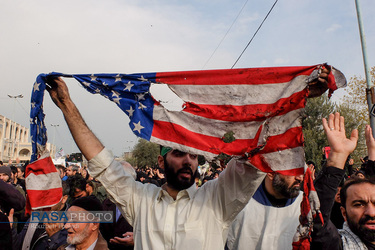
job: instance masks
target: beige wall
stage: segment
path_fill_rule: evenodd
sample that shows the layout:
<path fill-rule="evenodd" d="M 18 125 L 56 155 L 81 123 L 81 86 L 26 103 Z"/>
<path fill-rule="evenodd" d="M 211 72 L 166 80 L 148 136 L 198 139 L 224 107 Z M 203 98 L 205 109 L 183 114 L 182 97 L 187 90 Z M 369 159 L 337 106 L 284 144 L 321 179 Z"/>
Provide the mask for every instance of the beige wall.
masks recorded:
<path fill-rule="evenodd" d="M 1 115 L 0 116 L 0 160 L 6 163 L 11 159 L 15 164 L 17 157 L 22 163 L 30 159 L 32 150 L 31 145 L 29 132 L 29 128 L 27 128 Z M 56 151 L 56 147 L 48 142 L 47 144 L 47 149 L 51 152 L 51 156 L 54 156 Z"/>

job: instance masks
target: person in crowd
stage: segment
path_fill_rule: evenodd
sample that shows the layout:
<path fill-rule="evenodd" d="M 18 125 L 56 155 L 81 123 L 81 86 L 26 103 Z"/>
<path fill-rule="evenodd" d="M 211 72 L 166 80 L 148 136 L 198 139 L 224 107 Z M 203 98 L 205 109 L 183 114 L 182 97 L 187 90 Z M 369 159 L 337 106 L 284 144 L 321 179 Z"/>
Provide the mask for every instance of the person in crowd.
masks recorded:
<path fill-rule="evenodd" d="M 79 173 L 79 167 L 75 165 L 70 165 L 66 170 L 66 174 L 68 177 L 73 176 Z"/>
<path fill-rule="evenodd" d="M 62 165 L 55 165 L 59 172 L 59 175 L 62 181 L 66 181 L 68 178 L 68 176 L 66 174 L 66 167 Z"/>
<path fill-rule="evenodd" d="M 345 221 L 342 229 L 338 230 L 329 218 L 331 211 L 337 188 L 344 177 L 345 173 L 344 169 L 346 160 L 350 153 L 355 149 L 358 138 L 358 131 L 353 129 L 350 138 L 346 138 L 344 118 L 338 113 L 330 115 L 328 121 L 323 118 L 323 127 L 327 137 L 331 150 L 326 166 L 322 170 L 315 182 L 315 187 L 319 197 L 324 223 L 323 224 L 316 218 L 312 235 L 311 249 L 375 249 L 375 181 L 370 179 L 350 178 L 345 182 L 340 192 L 341 206 L 341 211 Z M 372 135 L 372 131 L 371 127 L 367 125 L 365 129 L 365 134 L 369 160 L 375 160 L 375 141 Z"/>
<path fill-rule="evenodd" d="M 137 174 L 137 181 L 143 183 L 143 184 L 150 183 L 155 185 L 156 186 L 160 187 L 160 183 L 157 181 L 151 178 L 149 178 L 149 174 L 147 174 L 146 172 L 140 171 Z M 149 173 L 149 170 L 148 172 Z"/>
<path fill-rule="evenodd" d="M 12 173 L 11 168 L 8 166 L 3 166 L 1 167 L 0 168 L 0 179 L 7 183 L 11 183 L 11 179 Z"/>
<path fill-rule="evenodd" d="M 25 180 L 22 178 L 17 177 L 19 176 L 19 174 L 18 167 L 12 166 L 11 167 L 11 181 L 13 185 L 17 187 L 17 189 L 18 189 L 22 190 L 24 194 L 26 193 Z"/>
<path fill-rule="evenodd" d="M 88 196 L 88 194 L 86 190 L 86 186 L 87 182 L 86 181 L 82 176 L 78 174 L 79 175 L 74 175 L 69 177 L 66 182 L 69 186 L 69 197 L 67 202 L 68 206 L 76 199 L 82 197 Z"/>
<path fill-rule="evenodd" d="M 82 168 L 81 173 L 81 174 L 86 180 L 87 182 L 90 176 L 87 171 L 87 168 Z"/>
<path fill-rule="evenodd" d="M 145 185 L 135 181 L 123 168 L 119 162 L 115 161 L 113 156 L 102 144 L 92 132 L 85 123 L 78 110 L 70 98 L 67 86 L 61 78 L 55 78 L 49 82 L 50 87 L 48 90 L 53 101 L 61 109 L 75 141 L 82 153 L 89 162 L 88 168 L 90 175 L 99 180 L 103 185 L 129 223 L 134 227 L 134 243 L 136 249 L 158 249 L 162 248 L 185 249 L 224 249 L 227 229 L 234 218 L 247 203 L 263 179 L 265 174 L 252 166 L 244 159 L 233 159 L 225 170 L 216 181 L 209 182 L 197 190 L 194 181 L 198 166 L 198 156 L 174 149 L 162 147 L 161 153 L 158 157 L 158 166 L 165 169 L 166 182 L 161 188 L 154 185 Z"/>
<path fill-rule="evenodd" d="M 227 249 L 265 249 L 269 250 L 286 249 L 291 249 L 294 235 L 299 222 L 300 210 L 300 204 L 304 193 L 300 191 L 303 179 L 303 175 L 290 176 L 274 173 L 267 173 L 264 180 L 246 206 L 238 215 L 230 227 L 227 242 Z"/>
<path fill-rule="evenodd" d="M 43 221 L 37 222 L 39 221 L 31 222 L 30 223 L 30 219 L 24 226 L 21 232 L 18 235 L 14 229 L 12 233 L 13 239 L 13 249 L 26 249 L 35 250 L 56 249 L 62 245 L 66 243 L 67 232 L 64 228 L 64 224 L 59 222 L 53 223 L 44 223 Z M 68 207 L 66 203 L 68 199 L 70 188 L 66 182 L 62 182 L 63 196 L 59 203 L 51 207 L 51 211 L 66 211 Z"/>
<path fill-rule="evenodd" d="M 17 173 L 18 171 L 17 178 L 20 179 L 25 179 L 24 176 L 25 168 L 28 164 L 27 162 L 24 166 L 20 165 L 17 166 Z"/>
<path fill-rule="evenodd" d="M 106 191 L 104 187 L 102 186 L 100 182 L 92 180 L 88 181 L 87 182 L 86 187 L 86 191 L 87 195 L 94 195 L 97 199 L 98 197 L 99 201 L 103 202 L 107 197 Z"/>
<path fill-rule="evenodd" d="M 13 173 L 10 166 L 3 166 L 1 167 L 0 168 L 0 180 L 2 180 L 6 183 L 12 186 L 25 198 L 25 192 L 21 186 L 17 184 L 14 184 L 12 180 Z M 24 206 L 22 209 L 14 211 L 14 220 L 16 223 L 17 221 L 16 227 L 18 232 L 21 230 L 23 225 L 20 223 L 17 222 L 24 222 L 27 220 L 27 219 L 24 214 Z"/>
<path fill-rule="evenodd" d="M 112 211 L 114 216 L 113 223 L 104 223 L 100 225 L 100 230 L 104 238 L 108 243 L 109 249 L 113 250 L 122 249 L 129 250 L 134 249 L 133 228 L 127 221 L 121 213 L 120 209 L 108 198 L 102 202 L 104 212 L 105 211 Z M 134 179 L 138 178 L 136 172 L 132 166 L 126 161 L 120 161 L 125 171 L 131 175 Z"/>
<path fill-rule="evenodd" d="M 365 176 L 365 172 L 362 170 L 361 169 L 357 170 L 354 174 L 355 175 L 351 175 L 356 177 L 359 178 L 363 178 L 361 179 L 367 178 Z"/>
<path fill-rule="evenodd" d="M 63 245 L 58 248 L 60 250 L 64 249 L 97 250 L 104 250 L 109 248 L 106 241 L 102 236 L 99 230 L 99 218 L 97 218 L 92 222 L 93 215 L 90 211 L 103 211 L 102 205 L 100 201 L 93 196 L 89 196 L 85 197 L 82 197 L 75 200 L 73 202 L 67 211 L 72 214 L 80 214 L 74 217 L 81 219 L 83 213 L 83 221 L 69 221 L 65 224 L 64 228 L 66 229 L 68 234 L 67 239 L 67 244 Z"/>
<path fill-rule="evenodd" d="M 24 209 L 26 201 L 23 195 L 12 185 L 8 182 L 4 181 L 5 177 L 10 177 L 10 168 L 5 166 L 1 166 L 0 169 L 0 249 L 12 249 L 12 230 L 11 225 L 9 219 L 13 217 L 14 211 L 20 211 Z M 6 176 L 3 176 L 4 172 L 6 172 Z"/>
<path fill-rule="evenodd" d="M 341 189 L 344 184 L 345 180 L 345 178 L 344 177 L 337 188 L 337 191 L 334 199 L 334 203 L 332 209 L 331 216 L 330 214 L 330 219 L 337 229 L 342 229 L 345 221 L 343 215 L 342 217 L 341 208 L 341 202 L 340 193 Z"/>

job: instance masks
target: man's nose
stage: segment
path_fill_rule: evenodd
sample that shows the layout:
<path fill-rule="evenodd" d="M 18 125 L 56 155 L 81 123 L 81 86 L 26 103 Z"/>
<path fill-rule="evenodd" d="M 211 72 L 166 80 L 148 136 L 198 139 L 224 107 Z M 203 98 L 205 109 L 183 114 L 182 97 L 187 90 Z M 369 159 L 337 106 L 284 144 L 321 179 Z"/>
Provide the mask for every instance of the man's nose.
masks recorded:
<path fill-rule="evenodd" d="M 304 175 L 302 174 L 300 175 L 296 175 L 295 178 L 296 180 L 303 181 Z"/>
<path fill-rule="evenodd" d="M 366 215 L 367 215 L 371 217 L 375 217 L 375 204 L 371 202 L 370 201 L 366 207 L 365 214 Z"/>
<path fill-rule="evenodd" d="M 194 159 L 194 155 L 190 154 L 186 154 L 184 158 L 183 163 L 186 164 L 192 165 L 195 158 Z"/>

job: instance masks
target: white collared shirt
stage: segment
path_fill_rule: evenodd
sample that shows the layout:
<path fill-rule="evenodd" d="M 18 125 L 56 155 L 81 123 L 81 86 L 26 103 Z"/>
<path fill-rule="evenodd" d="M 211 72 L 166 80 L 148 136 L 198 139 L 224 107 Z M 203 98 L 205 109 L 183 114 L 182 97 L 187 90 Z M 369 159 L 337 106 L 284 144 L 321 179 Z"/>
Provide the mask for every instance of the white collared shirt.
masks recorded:
<path fill-rule="evenodd" d="M 115 161 L 110 151 L 104 149 L 89 162 L 89 173 L 100 181 L 121 211 L 125 218 L 134 228 L 134 237 L 135 249 L 176 249 L 180 250 L 187 249 L 224 249 L 228 228 L 231 222 L 247 203 L 266 175 L 244 161 L 236 160 L 231 160 L 226 170 L 221 173 L 218 179 L 208 182 L 198 189 L 194 184 L 188 189 L 180 191 L 175 200 L 163 189 L 152 184 L 144 184 L 135 181 L 131 175 L 127 174 L 120 163 Z"/>

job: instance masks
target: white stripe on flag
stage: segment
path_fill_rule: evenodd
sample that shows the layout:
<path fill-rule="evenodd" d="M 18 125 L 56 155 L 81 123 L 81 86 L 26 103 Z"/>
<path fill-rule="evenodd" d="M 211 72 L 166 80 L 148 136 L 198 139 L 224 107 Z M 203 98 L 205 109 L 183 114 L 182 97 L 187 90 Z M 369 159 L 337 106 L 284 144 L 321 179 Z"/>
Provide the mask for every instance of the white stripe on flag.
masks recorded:
<path fill-rule="evenodd" d="M 188 130 L 195 133 L 203 134 L 214 137 L 221 138 L 229 131 L 233 132 L 236 139 L 250 139 L 254 138 L 259 128 L 265 121 L 239 122 L 230 122 L 210 119 L 185 112 L 166 111 L 162 106 L 155 106 L 153 116 L 154 120 L 157 120 L 167 122 L 172 122 L 182 126 Z M 301 126 L 299 119 L 296 119 L 304 109 L 298 109 L 281 116 L 271 117 L 268 126 L 269 133 L 266 135 L 276 135 L 285 133 L 289 128 Z M 208 128 L 205 124 L 209 124 Z"/>
<path fill-rule="evenodd" d="M 304 148 L 302 147 L 294 147 L 296 148 L 287 149 L 285 150 L 268 153 L 262 155 L 271 168 L 275 171 L 282 171 L 296 169 L 300 168 L 304 168 L 305 163 L 303 155 L 304 155 Z"/>
<path fill-rule="evenodd" d="M 33 174 L 35 173 L 31 173 L 27 176 L 26 180 L 27 186 L 25 187 L 29 190 L 47 190 L 55 188 L 61 188 L 61 180 L 59 175 L 57 171 L 52 173 L 37 175 Z"/>
<path fill-rule="evenodd" d="M 212 159 L 217 156 L 217 154 L 213 154 L 209 152 L 200 150 L 198 149 L 187 146 L 169 141 L 167 142 L 156 137 L 151 137 L 150 140 L 152 142 L 161 145 L 166 145 L 166 144 L 170 147 L 174 149 L 189 153 L 201 155 L 205 157 L 208 160 Z"/>
<path fill-rule="evenodd" d="M 244 104 L 248 105 L 257 104 L 270 104 L 274 103 L 280 99 L 289 97 L 294 93 L 299 92 L 306 88 L 307 84 L 304 80 L 308 77 L 305 75 L 295 77 L 290 82 L 271 84 L 245 85 L 247 84 L 239 85 L 168 85 L 180 98 L 186 102 L 192 102 L 201 104 L 220 105 L 238 105 L 240 106 Z M 215 98 L 207 98 L 211 96 Z"/>

